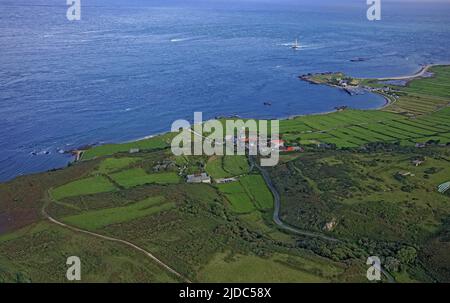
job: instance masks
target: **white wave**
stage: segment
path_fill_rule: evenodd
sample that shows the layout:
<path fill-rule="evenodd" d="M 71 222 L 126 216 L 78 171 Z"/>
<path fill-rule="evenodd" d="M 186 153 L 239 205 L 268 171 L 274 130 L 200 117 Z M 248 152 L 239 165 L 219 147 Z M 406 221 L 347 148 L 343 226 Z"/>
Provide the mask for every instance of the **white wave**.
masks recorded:
<path fill-rule="evenodd" d="M 205 36 L 194 36 L 192 37 L 176 38 L 174 38 L 170 39 L 170 42 L 174 43 L 187 41 L 196 40 L 201 38 Z"/>
<path fill-rule="evenodd" d="M 325 47 L 324 45 L 316 44 L 306 44 L 300 43 L 300 49 L 311 50 L 323 48 Z M 291 42 L 292 43 L 285 43 L 277 44 L 280 46 L 291 47 L 295 44 Z"/>
<path fill-rule="evenodd" d="M 179 42 L 187 41 L 193 39 L 191 38 L 176 38 L 169 40 L 174 43 Z"/>
<path fill-rule="evenodd" d="M 47 150 L 42 150 L 40 151 L 34 151 L 30 153 L 31 155 L 38 156 L 48 155 L 52 153 L 51 152 Z"/>

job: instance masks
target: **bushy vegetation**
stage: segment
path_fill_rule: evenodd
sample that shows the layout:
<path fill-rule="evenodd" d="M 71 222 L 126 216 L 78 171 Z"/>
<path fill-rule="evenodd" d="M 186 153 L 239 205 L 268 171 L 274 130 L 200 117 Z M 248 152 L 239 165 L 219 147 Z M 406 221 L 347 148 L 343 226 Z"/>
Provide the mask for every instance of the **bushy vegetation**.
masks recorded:
<path fill-rule="evenodd" d="M 179 282 L 178 278 L 173 276 L 144 255 L 122 244 L 98 239 L 91 236 L 82 234 L 46 222 L 42 222 L 0 237 L 0 283 L 13 283 L 45 282 L 64 283 L 68 282 L 66 276 L 67 267 L 65 262 L 69 256 L 78 256 L 82 261 L 82 282 L 93 283 L 101 281 L 106 282 L 126 283 L 133 282 L 139 283 L 146 282 Z"/>
<path fill-rule="evenodd" d="M 307 153 L 298 158 L 272 169 L 271 174 L 282 196 L 281 217 L 289 224 L 300 228 L 329 234 L 345 241 L 334 248 L 328 244 L 308 242 L 302 242 L 301 247 L 311 249 L 324 256 L 337 260 L 344 260 L 358 258 L 370 252 L 387 259 L 398 272 L 409 271 L 417 280 L 432 278 L 424 273 L 417 256 L 424 253 L 423 246 L 428 240 L 438 234 L 444 227 L 443 223 L 450 214 L 448 197 L 437 192 L 437 186 L 450 177 L 450 168 L 448 164 L 449 148 L 420 149 L 403 147 L 399 145 L 375 145 L 363 151 L 338 151 L 318 153 Z M 412 161 L 419 158 L 425 162 L 416 167 Z M 331 229 L 326 228 L 328 222 L 335 222 Z M 434 245 L 442 242 L 434 241 Z M 442 248 L 448 244 L 442 243 Z"/>

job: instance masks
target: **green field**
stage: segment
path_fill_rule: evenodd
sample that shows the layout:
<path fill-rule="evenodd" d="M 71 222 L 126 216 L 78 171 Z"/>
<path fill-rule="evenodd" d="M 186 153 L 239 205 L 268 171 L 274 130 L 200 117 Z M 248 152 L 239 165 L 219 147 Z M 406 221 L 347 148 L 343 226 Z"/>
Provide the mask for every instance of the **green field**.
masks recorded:
<path fill-rule="evenodd" d="M 388 86 L 398 98 L 383 110 L 350 110 L 315 116 L 304 116 L 288 120 L 283 120 L 280 125 L 282 134 L 287 141 L 303 144 L 316 144 L 320 142 L 334 144 L 338 147 L 347 148 L 354 148 L 372 142 L 399 142 L 405 145 L 426 142 L 424 138 L 428 137 L 438 139 L 444 144 L 450 143 L 450 109 L 448 108 L 450 95 L 450 66 L 436 66 L 430 70 L 436 75 L 431 78 L 425 78 L 413 80 L 406 86 L 382 85 L 373 80 L 355 79 L 359 82 L 363 81 L 365 85 L 376 87 Z M 325 75 L 319 75 L 318 81 L 325 84 L 335 76 Z"/>
<path fill-rule="evenodd" d="M 273 208 L 273 198 L 272 194 L 269 190 L 262 176 L 258 175 L 248 175 L 248 176 L 241 177 L 239 181 L 242 185 L 246 191 L 248 195 L 252 198 L 256 207 L 260 210 L 267 210 Z"/>
<path fill-rule="evenodd" d="M 124 157 L 122 158 L 108 158 L 102 161 L 99 166 L 97 172 L 101 174 L 105 174 L 112 173 L 116 171 L 121 170 L 128 167 L 132 164 L 139 161 L 139 158 L 136 158 Z"/>
<path fill-rule="evenodd" d="M 223 184 L 219 184 L 218 187 L 221 192 L 224 193 L 230 204 L 232 210 L 237 213 L 247 213 L 253 211 L 255 207 L 251 199 L 248 195 L 247 192 L 240 182 L 232 182 L 234 183 Z"/>
<path fill-rule="evenodd" d="M 62 218 L 63 222 L 85 229 L 92 230 L 96 230 L 112 224 L 122 223 L 128 221 L 139 218 L 144 217 L 164 211 L 168 210 L 176 206 L 173 202 L 168 203 L 161 197 L 151 197 L 142 201 L 136 202 L 130 205 L 122 207 L 110 208 L 84 213 L 77 215 Z"/>
<path fill-rule="evenodd" d="M 217 186 L 220 192 L 224 193 L 231 205 L 232 210 L 237 213 L 248 213 L 257 209 L 262 211 L 272 209 L 273 207 L 273 196 L 267 187 L 263 178 L 259 175 L 248 175 L 240 177 L 238 181 L 226 184 L 218 184 Z"/>
<path fill-rule="evenodd" d="M 390 106 L 386 108 L 387 111 L 420 115 L 426 114 L 448 106 L 450 94 L 450 70 L 449 66 L 433 66 L 430 71 L 436 75 L 432 78 L 428 78 L 412 81 L 405 87 L 390 86 L 401 91 L 399 100 Z"/>
<path fill-rule="evenodd" d="M 95 176 L 84 179 L 75 181 L 62 186 L 55 189 L 51 191 L 51 194 L 54 199 L 59 200 L 69 197 L 93 194 L 112 191 L 116 189 L 112 183 L 106 178 L 102 176 Z"/>
<path fill-rule="evenodd" d="M 94 147 L 89 149 L 83 153 L 82 158 L 83 160 L 87 160 L 103 156 L 111 155 L 119 153 L 126 153 L 130 151 L 130 149 L 138 148 L 142 151 L 146 151 L 165 148 L 169 146 L 172 138 L 177 134 L 174 133 L 168 133 L 163 135 L 159 135 L 148 139 L 132 142 L 120 144 L 108 144 Z"/>
<path fill-rule="evenodd" d="M 227 260 L 227 254 L 218 254 L 213 259 L 199 274 L 199 280 L 212 283 L 224 282 L 245 283 L 276 283 L 285 282 L 289 283 L 301 281 L 305 283 L 330 282 L 343 270 L 341 268 L 319 262 L 297 257 L 291 257 L 284 255 L 276 255 L 270 258 L 264 258 L 253 256 L 236 255 L 231 257 Z"/>
<path fill-rule="evenodd" d="M 289 141 L 307 145 L 320 142 L 334 144 L 338 147 L 357 147 L 372 142 L 401 142 L 405 145 L 424 142 L 421 138 L 432 137 L 438 137 L 441 143 L 446 144 L 450 142 L 450 128 L 446 121 L 450 121 L 450 109 L 446 108 L 437 112 L 422 116 L 418 118 L 409 118 L 396 114 L 378 111 L 368 111 L 348 110 L 341 112 L 330 113 L 312 121 L 310 117 L 301 117 L 290 120 L 281 121 L 281 129 L 283 133 L 283 138 Z M 304 132 L 305 125 L 311 129 Z"/>
<path fill-rule="evenodd" d="M 122 171 L 118 173 L 112 174 L 111 173 L 110 177 L 121 186 L 128 188 L 141 185 L 148 184 L 174 184 L 180 182 L 180 178 L 177 174 L 173 172 L 161 173 L 148 174 L 141 168 L 131 169 Z"/>
<path fill-rule="evenodd" d="M 249 165 L 246 157 L 244 156 L 224 156 L 223 162 L 223 166 L 224 170 L 228 172 L 231 176 L 236 176 L 248 173 L 249 169 Z"/>
<path fill-rule="evenodd" d="M 206 166 L 206 170 L 214 179 L 233 177 L 241 175 L 248 173 L 249 169 L 249 165 L 247 160 L 245 156 L 239 156 L 235 155 L 235 156 L 222 156 L 211 157 L 208 161 Z"/>
<path fill-rule="evenodd" d="M 208 161 L 206 165 L 206 170 L 209 175 L 213 178 L 215 179 L 231 177 L 230 173 L 225 171 L 223 167 L 223 157 L 219 157 L 218 156 L 214 157 L 211 157 Z"/>

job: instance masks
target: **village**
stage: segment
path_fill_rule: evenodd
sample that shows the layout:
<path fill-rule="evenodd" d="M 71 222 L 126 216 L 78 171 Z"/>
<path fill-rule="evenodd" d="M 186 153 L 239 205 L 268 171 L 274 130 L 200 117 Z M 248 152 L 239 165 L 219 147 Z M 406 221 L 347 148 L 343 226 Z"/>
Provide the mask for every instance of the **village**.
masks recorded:
<path fill-rule="evenodd" d="M 236 150 L 241 146 L 245 146 L 245 150 L 248 152 L 253 149 L 253 150 L 257 150 L 261 139 L 257 132 L 247 132 L 249 133 L 242 132 L 239 136 L 235 136 L 229 135 L 225 136 L 225 142 L 232 142 L 234 151 Z M 205 171 L 201 173 L 186 175 L 186 183 L 204 183 L 211 184 L 214 180 L 214 183 L 219 184 L 223 184 L 235 182 L 239 181 L 239 178 L 244 175 L 240 175 L 226 178 L 218 178 L 213 180 Z M 267 149 L 271 149 L 271 151 L 276 151 L 284 153 L 300 152 L 304 152 L 304 148 L 297 146 L 288 145 L 285 140 L 279 139 L 268 140 L 268 146 L 260 147 L 258 148 Z"/>

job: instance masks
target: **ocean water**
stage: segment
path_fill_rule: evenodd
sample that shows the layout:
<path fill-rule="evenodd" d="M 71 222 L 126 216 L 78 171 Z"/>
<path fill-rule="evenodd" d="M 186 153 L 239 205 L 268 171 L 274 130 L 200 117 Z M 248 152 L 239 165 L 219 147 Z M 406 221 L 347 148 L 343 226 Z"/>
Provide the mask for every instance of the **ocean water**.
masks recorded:
<path fill-rule="evenodd" d="M 423 63 L 450 62 L 450 5 L 446 3 L 436 4 L 383 3 L 382 22 L 369 22 L 366 18 L 366 1 L 302 1 L 291 4 L 228 2 L 224 4 L 174 2 L 82 1 L 82 21 L 67 22 L 65 0 L 15 1 L 0 0 L 0 180 L 5 181 L 19 175 L 63 167 L 70 161 L 70 157 L 62 152 L 84 145 L 126 141 L 169 130 L 172 122 L 177 119 L 192 119 L 194 111 L 203 111 L 205 119 L 220 115 L 239 115 L 243 117 L 274 118 L 328 111 L 340 105 L 363 109 L 376 108 L 384 104 L 384 98 L 371 94 L 350 96 L 341 91 L 326 87 L 311 85 L 298 79 L 299 75 L 311 72 L 342 71 L 354 76 L 369 77 L 402 75 L 415 72 Z M 297 36 L 303 45 L 300 51 L 292 51 L 288 46 Z M 271 107 L 263 106 L 266 101 L 273 102 Z M 365 58 L 358 62 L 350 62 L 356 58 Z"/>

